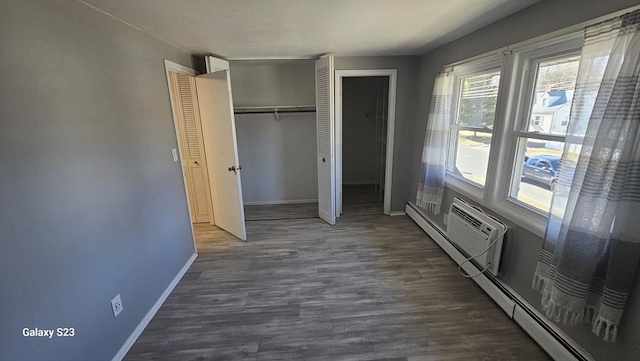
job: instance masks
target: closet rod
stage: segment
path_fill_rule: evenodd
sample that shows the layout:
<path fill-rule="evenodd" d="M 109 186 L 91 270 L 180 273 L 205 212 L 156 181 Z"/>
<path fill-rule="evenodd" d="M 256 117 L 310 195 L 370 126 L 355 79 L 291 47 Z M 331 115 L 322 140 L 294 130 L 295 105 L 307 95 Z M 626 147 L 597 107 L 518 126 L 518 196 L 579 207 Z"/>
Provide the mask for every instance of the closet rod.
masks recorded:
<path fill-rule="evenodd" d="M 272 114 L 279 113 L 277 114 L 288 113 L 314 113 L 317 111 L 315 110 L 293 110 L 276 109 L 272 110 L 262 110 L 258 111 L 244 110 L 234 111 L 234 114 Z"/>

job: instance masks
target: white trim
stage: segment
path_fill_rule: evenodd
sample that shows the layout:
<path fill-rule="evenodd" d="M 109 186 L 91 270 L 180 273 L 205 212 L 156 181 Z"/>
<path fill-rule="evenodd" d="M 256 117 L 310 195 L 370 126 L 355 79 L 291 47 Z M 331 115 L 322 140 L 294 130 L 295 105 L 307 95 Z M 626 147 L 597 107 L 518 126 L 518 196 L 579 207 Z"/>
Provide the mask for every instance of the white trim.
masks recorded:
<path fill-rule="evenodd" d="M 406 212 L 404 211 L 393 211 L 391 212 L 390 212 L 389 216 L 405 216 L 406 214 Z"/>
<path fill-rule="evenodd" d="M 484 192 L 486 188 L 483 188 L 479 185 L 463 178 L 455 176 L 452 172 L 446 171 L 445 174 L 445 187 L 453 190 L 467 197 L 484 206 L 485 206 L 483 198 Z"/>
<path fill-rule="evenodd" d="M 560 141 L 559 136 L 527 132 L 533 91 L 535 86 L 536 64 L 545 60 L 579 54 L 579 50 L 582 45 L 583 39 L 580 33 L 572 32 L 570 34 L 540 42 L 533 43 L 526 46 L 515 48 L 503 66 L 511 78 L 501 82 L 501 90 L 506 94 L 505 101 L 500 112 L 500 122 L 496 130 L 496 135 L 500 134 L 500 143 L 494 148 L 498 150 L 490 160 L 491 173 L 494 177 L 488 190 L 484 205 L 529 231 L 544 239 L 548 216 L 545 212 L 535 209 L 524 204 L 511 197 L 512 183 L 519 180 L 522 170 L 522 163 L 516 162 L 519 151 L 521 137 L 555 141 Z"/>
<path fill-rule="evenodd" d="M 139 337 L 160 308 L 192 264 L 199 254 L 194 253 L 185 264 L 165 290 L 140 322 L 136 328 L 128 338 L 120 349 L 112 359 L 112 361 L 119 361 L 123 359 Z"/>
<path fill-rule="evenodd" d="M 492 135 L 489 154 L 487 161 L 487 171 L 485 175 L 485 185 L 478 184 L 462 177 L 457 176 L 452 172 L 447 169 L 455 165 L 456 154 L 458 150 L 456 144 L 452 142 L 453 138 L 453 132 L 451 132 L 447 152 L 447 159 L 445 179 L 446 186 L 464 195 L 485 206 L 485 195 L 490 185 L 492 160 L 495 156 L 495 145 L 499 141 L 495 135 L 495 128 L 500 121 L 499 114 L 500 109 L 498 107 L 501 103 L 504 96 L 502 91 L 503 77 L 504 53 L 501 51 L 494 51 L 478 56 L 452 66 L 452 76 L 454 76 L 454 90 L 452 100 L 452 104 L 450 125 L 450 129 L 465 130 L 471 129 Z M 461 79 L 496 71 L 500 71 L 500 77 L 501 81 L 497 97 L 496 110 L 496 115 L 494 119 L 494 129 L 485 128 L 477 130 L 472 127 L 462 126 L 455 123 L 458 121 L 458 110 L 461 94 Z"/>
<path fill-rule="evenodd" d="M 182 175 L 184 189 L 189 216 L 189 220 L 191 228 L 192 239 L 194 247 L 194 252 L 197 252 L 197 247 L 193 225 L 191 210 L 191 206 L 189 202 L 189 196 L 187 186 L 186 176 L 184 173 L 184 168 L 182 160 L 183 159 L 182 154 L 179 137 L 179 131 L 176 126 L 179 120 L 175 119 L 177 112 L 174 106 L 173 96 L 171 90 L 170 71 L 186 74 L 191 76 L 195 76 L 196 72 L 195 70 L 173 62 L 166 59 L 164 59 L 165 70 L 165 74 L 167 82 L 167 88 L 169 95 L 170 104 L 176 140 L 178 155 L 178 162 L 180 166 L 180 171 Z M 214 218 L 212 213 L 211 218 L 211 224 L 214 225 Z M 209 203 L 209 207 L 213 212 L 213 206 Z"/>
<path fill-rule="evenodd" d="M 357 77 L 388 76 L 389 80 L 387 128 L 387 142 L 385 168 L 385 187 L 388 191 L 384 192 L 384 200 L 383 211 L 385 215 L 390 215 L 391 211 L 391 201 L 393 170 L 393 158 L 395 125 L 396 109 L 397 87 L 397 69 L 373 69 L 369 70 L 335 70 L 335 85 L 336 93 L 335 97 L 336 143 L 336 169 L 340 168 L 336 172 L 336 184 L 338 184 L 338 192 L 336 192 L 338 208 L 341 211 L 342 185 L 342 181 L 341 177 L 342 173 L 342 78 L 347 77 Z"/>
<path fill-rule="evenodd" d="M 193 76 L 195 76 L 197 72 L 193 69 L 171 61 L 170 60 L 164 59 L 165 71 L 168 76 L 168 71 L 173 71 L 186 74 Z"/>
<path fill-rule="evenodd" d="M 595 359 L 555 325 L 551 323 L 531 305 L 526 301 L 514 290 L 502 280 L 494 278 L 496 282 L 509 293 L 506 293 L 484 275 L 472 278 L 505 312 L 511 318 L 541 346 L 555 361 L 579 361 L 560 341 L 547 330 L 551 330 L 585 359 L 591 361 Z M 458 265 L 466 259 L 442 234 L 446 234 L 436 225 L 427 221 L 425 216 L 421 214 L 413 204 L 408 203 L 405 210 L 408 216 L 419 226 L 424 230 L 426 234 L 448 254 Z M 467 273 L 480 271 L 470 263 L 465 263 L 462 267 Z M 538 319 L 534 319 L 529 313 L 534 314 Z"/>
<path fill-rule="evenodd" d="M 219 58 L 212 56 L 205 56 L 205 64 L 207 73 L 211 73 L 219 71 L 229 71 L 230 68 L 229 61 Z"/>
<path fill-rule="evenodd" d="M 573 354 L 572 354 L 552 336 L 533 318 L 522 308 L 516 305 L 512 319 L 532 338 L 539 344 L 541 348 L 547 352 L 554 360 L 577 360 Z"/>
<path fill-rule="evenodd" d="M 261 205 L 268 205 L 291 204 L 296 204 L 317 203 L 318 201 L 317 197 L 316 199 L 305 199 L 289 200 L 285 200 L 263 201 L 254 201 L 244 202 L 245 207 L 246 206 Z"/>
<path fill-rule="evenodd" d="M 590 361 L 596 361 L 592 356 L 552 322 L 548 322 L 546 317 L 507 284 L 501 280 L 497 280 L 511 295 L 517 301 L 513 319 L 546 351 L 551 355 L 558 355 L 552 357 L 557 360 L 563 360 L 574 359 L 573 355 L 571 355 L 565 347 L 559 344 L 557 340 L 539 324 L 541 322 L 559 336 L 584 358 Z M 529 313 L 533 313 L 539 320 L 535 320 Z M 535 337 L 533 333 L 539 334 Z M 518 314 L 523 312 L 525 315 Z"/>

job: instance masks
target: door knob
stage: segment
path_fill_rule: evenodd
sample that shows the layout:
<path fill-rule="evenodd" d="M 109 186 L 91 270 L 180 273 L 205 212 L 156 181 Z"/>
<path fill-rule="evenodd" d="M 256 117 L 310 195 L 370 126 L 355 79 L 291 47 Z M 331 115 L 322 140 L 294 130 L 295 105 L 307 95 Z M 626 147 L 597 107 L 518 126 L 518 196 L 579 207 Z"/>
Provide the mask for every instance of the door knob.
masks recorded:
<path fill-rule="evenodd" d="M 196 165 L 199 165 L 198 161 L 194 161 L 195 166 Z"/>
<path fill-rule="evenodd" d="M 229 171 L 233 171 L 234 173 L 238 170 L 240 170 L 243 168 L 239 165 L 237 168 L 234 166 L 229 167 L 228 169 Z"/>

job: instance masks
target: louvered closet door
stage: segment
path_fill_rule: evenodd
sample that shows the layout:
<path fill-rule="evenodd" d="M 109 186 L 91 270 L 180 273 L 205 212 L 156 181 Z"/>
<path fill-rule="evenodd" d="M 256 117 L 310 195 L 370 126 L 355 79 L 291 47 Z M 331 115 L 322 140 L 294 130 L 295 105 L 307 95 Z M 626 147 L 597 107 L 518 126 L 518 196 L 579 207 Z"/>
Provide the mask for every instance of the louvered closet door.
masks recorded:
<path fill-rule="evenodd" d="M 192 220 L 195 223 L 209 223 L 214 224 L 212 211 L 210 189 L 199 110 L 196 95 L 194 77 L 176 72 L 170 72 L 171 85 L 174 104 L 174 108 L 177 113 L 174 119 L 179 123 L 175 125 L 179 132 L 178 138 L 187 188 Z"/>
<path fill-rule="evenodd" d="M 333 57 L 329 56 L 317 60 L 315 65 L 316 79 L 316 105 L 317 127 L 317 157 L 318 179 L 318 193 L 319 217 L 331 225 L 335 224 L 336 215 L 335 210 L 336 191 L 335 182 L 335 130 L 334 107 L 334 76 Z"/>

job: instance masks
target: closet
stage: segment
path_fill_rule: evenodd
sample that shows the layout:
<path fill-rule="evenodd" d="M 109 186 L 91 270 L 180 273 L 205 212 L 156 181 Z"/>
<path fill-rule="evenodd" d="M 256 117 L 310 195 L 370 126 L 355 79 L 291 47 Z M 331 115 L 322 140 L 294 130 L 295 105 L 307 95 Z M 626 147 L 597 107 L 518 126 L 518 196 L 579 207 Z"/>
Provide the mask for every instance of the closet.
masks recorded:
<path fill-rule="evenodd" d="M 384 196 L 385 184 L 387 129 L 388 77 L 375 77 L 346 77 L 342 79 L 342 188 L 343 198 L 364 204 L 371 210 L 382 212 L 382 204 Z"/>
<path fill-rule="evenodd" d="M 230 61 L 232 87 L 234 96 L 234 110 L 238 142 L 239 158 L 243 168 L 243 194 L 247 220 L 266 219 L 263 217 L 280 218 L 287 218 L 300 216 L 317 217 L 317 174 L 315 158 L 316 148 L 316 136 L 314 68 L 314 60 L 262 60 L 258 61 Z"/>

